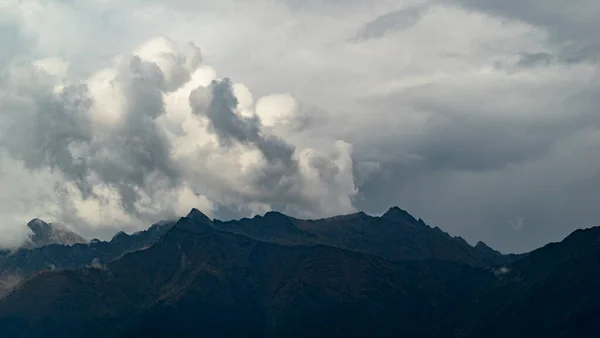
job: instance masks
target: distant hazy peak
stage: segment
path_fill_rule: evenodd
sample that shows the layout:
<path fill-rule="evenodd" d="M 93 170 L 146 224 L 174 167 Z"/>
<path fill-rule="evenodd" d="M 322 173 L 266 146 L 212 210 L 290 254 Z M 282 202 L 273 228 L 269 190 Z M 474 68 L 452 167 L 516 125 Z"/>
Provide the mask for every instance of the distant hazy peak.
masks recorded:
<path fill-rule="evenodd" d="M 79 235 L 72 231 L 62 224 L 54 223 L 48 223 L 38 218 L 35 218 L 28 223 L 27 226 L 31 231 L 31 235 L 29 241 L 23 246 L 26 248 L 35 248 L 52 244 L 67 245 L 69 246 L 80 243 L 87 243 L 87 241 Z"/>
<path fill-rule="evenodd" d="M 33 231 L 35 231 L 35 229 L 38 229 L 50 227 L 50 225 L 46 222 L 38 218 L 36 218 L 27 223 L 28 228 L 29 228 Z"/>

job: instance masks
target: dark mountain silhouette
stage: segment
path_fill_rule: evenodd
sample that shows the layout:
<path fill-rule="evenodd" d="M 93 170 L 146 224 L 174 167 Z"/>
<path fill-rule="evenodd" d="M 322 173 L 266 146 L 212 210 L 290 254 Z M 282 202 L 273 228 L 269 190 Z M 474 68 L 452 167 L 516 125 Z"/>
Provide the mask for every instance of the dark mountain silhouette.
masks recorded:
<path fill-rule="evenodd" d="M 489 248 L 473 247 L 460 237 L 452 237 L 438 228 L 432 228 L 421 220 L 417 220 L 407 212 L 397 207 L 393 207 L 380 217 L 374 217 L 361 212 L 354 214 L 317 220 L 300 220 L 275 212 L 270 212 L 265 215 L 237 221 L 222 222 L 215 219 L 213 226 L 219 229 L 245 235 L 257 240 L 289 245 L 304 244 L 302 245 L 320 244 L 377 255 L 395 261 L 439 259 L 480 267 L 492 267 L 508 263 L 519 256 L 513 255 L 505 255 Z"/>
<path fill-rule="evenodd" d="M 519 257 L 514 255 L 504 255 L 490 248 L 473 247 L 459 237 L 452 237 L 438 228 L 432 228 L 398 207 L 393 207 L 381 217 L 373 217 L 361 212 L 355 214 L 316 220 L 301 220 L 276 212 L 270 212 L 265 215 L 252 218 L 226 222 L 210 220 L 199 211 L 194 209 L 188 217 L 204 219 L 215 228 L 247 236 L 256 240 L 287 245 L 314 245 L 319 244 L 372 254 L 395 261 L 438 259 L 456 262 L 481 267 L 495 267 L 509 262 Z M 125 254 L 150 246 L 172 226 L 175 222 L 161 222 L 153 225 L 148 230 L 131 235 L 121 232 L 115 235 L 111 241 L 107 242 L 96 240 L 81 244 L 84 240 L 78 235 L 59 225 L 50 224 L 36 218 L 28 224 L 33 233 L 31 244 L 16 252 L 0 252 L 0 297 L 21 280 L 40 270 L 71 269 L 110 262 Z"/>
<path fill-rule="evenodd" d="M 95 264 L 82 269 L 37 272 L 0 300 L 0 333 L 6 337 L 247 337 L 596 337 L 600 329 L 600 272 L 600 227 L 576 231 L 560 243 L 553 243 L 523 256 L 504 256 L 482 243 L 466 248 L 467 243 L 428 226 L 399 209 L 394 209 L 379 218 L 361 213 L 322 220 L 304 221 L 273 212 L 260 217 L 231 222 L 213 221 L 196 209 L 173 225 L 148 248 L 132 252 L 105 264 Z M 121 233 L 110 242 L 127 238 Z M 390 237 L 401 234 L 407 238 Z"/>
<path fill-rule="evenodd" d="M 482 303 L 471 310 L 468 317 L 470 322 L 469 329 L 464 331 L 466 337 L 596 337 L 600 331 L 600 227 L 583 230 L 577 230 L 559 243 L 552 243 L 532 252 L 527 256 L 515 262 L 501 273 L 502 284 L 491 291 Z"/>
<path fill-rule="evenodd" d="M 175 222 L 161 222 L 151 226 L 149 229 L 129 235 L 122 232 L 118 234 L 109 242 L 93 240 L 88 243 L 77 243 L 72 245 L 56 244 L 55 243 L 29 249 L 25 247 L 15 251 L 0 251 L 0 298 L 4 295 L 7 291 L 23 279 L 43 270 L 55 270 L 80 268 L 92 265 L 101 265 L 119 258 L 128 253 L 140 250 L 149 247 L 172 227 Z M 34 224 L 33 230 L 36 226 L 45 229 L 51 226 L 40 220 L 34 220 L 28 225 Z"/>
<path fill-rule="evenodd" d="M 395 262 L 374 255 L 322 245 L 287 245 L 256 240 L 246 236 L 216 229 L 212 221 L 195 210 L 187 217 L 183 218 L 151 248 L 130 254 L 101 268 L 91 268 L 75 271 L 45 272 L 32 277 L 0 301 L 0 331 L 21 337 L 171 337 L 338 337 L 361 336 L 390 337 L 403 336 L 438 337 L 451 330 L 453 324 L 446 314 L 480 298 L 487 286 L 498 282 L 491 271 L 447 261 L 429 260 Z"/>

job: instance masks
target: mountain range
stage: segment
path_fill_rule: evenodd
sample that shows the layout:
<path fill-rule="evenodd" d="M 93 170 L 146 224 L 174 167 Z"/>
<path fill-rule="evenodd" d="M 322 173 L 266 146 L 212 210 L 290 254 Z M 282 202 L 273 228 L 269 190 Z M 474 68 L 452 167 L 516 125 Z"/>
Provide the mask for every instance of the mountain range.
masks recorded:
<path fill-rule="evenodd" d="M 163 221 L 153 225 L 148 229 L 129 235 L 122 232 L 118 233 L 108 242 L 95 239 L 88 242 L 80 236 L 61 225 L 47 223 L 36 218 L 27 224 L 32 233 L 31 238 L 17 251 L 0 251 L 0 298 L 21 281 L 40 271 L 47 270 L 60 270 L 81 268 L 93 265 L 101 265 L 119 258 L 128 253 L 147 248 L 168 231 L 174 222 Z"/>
<path fill-rule="evenodd" d="M 212 220 L 196 209 L 177 221 L 156 224 L 146 231 L 130 235 L 120 233 L 108 242 L 95 241 L 71 245 L 53 244 L 36 248 L 26 248 L 0 255 L 0 275 L 20 280 L 0 300 L 0 332 L 3 337 L 382 337 L 594 337 L 600 329 L 600 272 L 600 227 L 576 231 L 560 243 L 553 243 L 525 255 L 504 255 L 482 243 L 473 246 L 394 207 L 379 218 L 361 213 L 317 220 L 300 220 L 274 211 L 254 218 L 226 222 Z"/>

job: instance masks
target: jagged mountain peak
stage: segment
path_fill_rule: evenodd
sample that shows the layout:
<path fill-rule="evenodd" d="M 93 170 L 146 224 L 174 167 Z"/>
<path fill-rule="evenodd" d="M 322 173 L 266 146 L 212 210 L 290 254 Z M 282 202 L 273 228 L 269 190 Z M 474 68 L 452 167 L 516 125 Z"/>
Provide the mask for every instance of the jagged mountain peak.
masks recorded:
<path fill-rule="evenodd" d="M 495 251 L 493 252 L 497 251 L 495 250 L 490 247 L 485 243 L 482 241 L 478 241 L 475 246 L 475 248 L 476 248 L 483 251 Z"/>
<path fill-rule="evenodd" d="M 395 261 L 432 259 L 447 260 L 475 266 L 494 266 L 504 264 L 507 259 L 501 253 L 483 252 L 474 248 L 461 237 L 453 237 L 439 229 L 430 227 L 422 220 L 418 220 L 407 212 L 397 207 L 392 207 L 382 217 L 371 216 L 362 211 L 350 214 L 318 219 L 297 219 L 275 211 L 268 212 L 262 216 L 226 221 L 215 220 L 211 222 L 197 210 L 191 213 L 199 213 L 200 222 L 189 216 L 183 218 L 176 227 L 195 232 L 208 231 L 212 228 L 243 235 L 257 240 L 289 245 L 313 245 L 318 244 L 378 255 Z"/>
<path fill-rule="evenodd" d="M 393 220 L 402 221 L 407 221 L 414 224 L 424 224 L 424 222 L 420 222 L 413 216 L 405 210 L 402 209 L 396 206 L 392 206 L 387 212 L 382 215 L 382 218 Z"/>
<path fill-rule="evenodd" d="M 27 223 L 27 227 L 31 230 L 31 235 L 29 241 L 23 246 L 26 248 L 35 248 L 55 244 L 71 246 L 72 245 L 82 243 L 88 243 L 85 239 L 76 233 L 68 229 L 65 225 L 58 223 L 48 223 L 38 218 L 36 218 Z"/>
<path fill-rule="evenodd" d="M 383 215 L 403 215 L 408 214 L 408 212 L 402 209 L 397 206 L 393 206 L 388 209 L 388 211 Z"/>
<path fill-rule="evenodd" d="M 291 217 L 282 213 L 278 211 L 272 211 L 274 210 L 266 212 L 263 218 L 282 218 L 280 219 L 287 218 L 285 219 L 291 218 Z"/>
<path fill-rule="evenodd" d="M 33 219 L 27 223 L 27 226 L 30 230 L 35 231 L 39 229 L 49 228 L 50 226 L 50 224 L 46 222 L 39 218 L 35 218 Z"/>
<path fill-rule="evenodd" d="M 213 222 L 208 216 L 197 209 L 193 208 L 186 216 L 181 218 L 177 221 L 173 227 L 177 229 L 195 232 L 200 232 L 208 230 L 213 229 Z"/>
<path fill-rule="evenodd" d="M 188 214 L 186 217 L 194 220 L 197 222 L 205 223 L 208 224 L 212 223 L 212 220 L 205 214 L 199 210 L 195 208 L 193 208 Z"/>

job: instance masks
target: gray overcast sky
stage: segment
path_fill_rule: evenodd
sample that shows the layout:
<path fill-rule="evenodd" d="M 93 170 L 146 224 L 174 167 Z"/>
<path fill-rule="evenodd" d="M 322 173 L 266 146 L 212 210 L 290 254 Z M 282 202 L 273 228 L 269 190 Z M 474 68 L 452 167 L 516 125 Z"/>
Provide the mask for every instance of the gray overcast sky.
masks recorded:
<path fill-rule="evenodd" d="M 216 218 L 237 218 L 276 209 L 298 217 L 322 217 L 362 210 L 376 215 L 395 205 L 473 243 L 480 239 L 504 252 L 523 252 L 561 238 L 577 228 L 600 225 L 600 59 L 600 7 L 596 0 L 450 1 L 217 0 L 0 0 L 0 226 L 2 247 L 17 245 L 26 235 L 24 224 L 33 217 L 62 222 L 86 236 L 110 236 L 118 229 L 132 230 L 147 227 L 151 222 L 184 214 L 195 206 Z"/>

